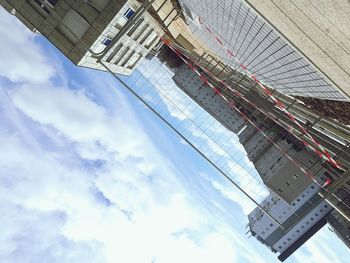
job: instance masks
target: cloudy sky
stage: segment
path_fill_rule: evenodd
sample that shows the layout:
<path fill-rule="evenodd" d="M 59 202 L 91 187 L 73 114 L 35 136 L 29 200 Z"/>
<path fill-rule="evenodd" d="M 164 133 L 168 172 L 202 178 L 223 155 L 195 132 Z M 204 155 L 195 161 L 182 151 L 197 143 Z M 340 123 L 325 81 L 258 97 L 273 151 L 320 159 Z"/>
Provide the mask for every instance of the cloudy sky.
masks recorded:
<path fill-rule="evenodd" d="M 215 262 L 277 262 L 276 256 L 254 239 L 246 235 L 247 214 L 255 206 L 222 178 L 218 173 L 178 136 L 125 90 L 121 84 L 106 73 L 75 67 L 42 37 L 32 34 L 13 17 L 0 9 L 0 195 L 0 262 L 124 262 L 128 263 Z M 349 254 L 344 245 L 325 227 L 286 262 L 345 262 Z M 247 174 L 254 178 L 255 174 L 240 146 L 236 146 L 234 157 L 228 156 L 226 151 L 222 152 L 207 138 L 188 125 L 183 131 L 188 136 L 198 136 L 198 143 L 221 158 L 228 157 L 232 162 L 227 162 L 237 179 Z M 151 101 L 156 101 L 164 114 L 176 124 L 188 122 L 187 115 L 175 114 L 171 103 L 149 88 L 143 94 L 141 89 L 149 86 L 144 82 L 139 82 L 141 72 L 136 72 L 133 76 L 125 80 Z M 148 77 L 146 68 L 151 68 L 148 61 L 140 70 Z M 223 128 L 218 124 L 212 124 L 213 134 Z M 189 114 L 195 113 L 195 105 L 187 104 L 192 110 Z M 237 138 L 231 137 L 231 146 L 236 144 Z M 157 80 L 154 85 L 159 87 L 165 84 Z M 161 80 L 154 72 L 151 77 Z M 182 98 L 177 103 L 183 102 L 186 98 Z"/>

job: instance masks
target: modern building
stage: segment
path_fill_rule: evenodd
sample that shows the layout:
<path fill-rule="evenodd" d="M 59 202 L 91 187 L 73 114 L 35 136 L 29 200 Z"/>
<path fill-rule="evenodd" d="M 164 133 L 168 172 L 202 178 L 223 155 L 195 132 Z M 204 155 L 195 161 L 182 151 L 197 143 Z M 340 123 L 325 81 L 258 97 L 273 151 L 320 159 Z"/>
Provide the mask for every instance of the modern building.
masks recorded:
<path fill-rule="evenodd" d="M 285 94 L 292 95 L 325 99 L 350 101 L 349 75 L 349 50 L 343 40 L 339 45 L 336 37 L 334 45 L 329 41 L 334 31 L 338 31 L 336 35 L 345 40 L 348 29 L 343 22 L 349 19 L 345 18 L 335 24 L 341 23 L 343 27 L 337 28 L 329 20 L 327 25 L 317 28 L 317 23 L 312 25 L 309 29 L 308 34 L 304 34 L 298 41 L 283 36 L 286 31 L 295 35 L 297 30 L 302 31 L 297 25 L 301 24 L 304 29 L 307 21 L 310 25 L 314 21 L 327 21 L 326 17 L 333 16 L 333 11 L 328 10 L 329 15 L 320 20 L 317 12 L 313 13 L 311 23 L 308 19 L 306 14 L 302 14 L 303 18 L 296 25 L 288 17 L 293 16 L 296 21 L 303 9 L 299 9 L 298 12 L 281 11 L 274 4 L 273 9 L 277 12 L 271 12 L 275 19 L 267 21 L 254 10 L 248 6 L 246 2 L 250 3 L 255 6 L 261 6 L 267 13 L 272 10 L 262 1 L 251 0 L 247 1 L 237 0 L 227 0 L 218 2 L 207 0 L 179 0 L 188 23 L 194 35 L 220 57 L 224 63 L 239 71 L 244 72 L 239 63 L 243 64 L 253 75 L 263 83 Z M 300 0 L 284 4 L 284 1 L 277 1 L 282 5 L 289 5 L 295 11 L 295 2 L 299 6 L 312 5 Z M 294 28 L 282 27 L 278 30 L 273 26 L 277 19 Z M 216 39 L 215 36 L 219 38 L 222 44 L 229 49 L 238 61 L 233 59 Z M 324 38 L 316 34 L 320 29 L 328 41 L 322 42 Z M 325 59 L 320 61 L 313 58 L 318 55 Z M 276 1 L 268 1 L 269 6 L 273 5 Z M 319 6 L 317 1 L 311 1 L 313 5 Z M 341 52 L 333 57 L 333 53 L 337 51 Z M 211 33 L 205 28 L 210 27 Z M 347 13 L 343 10 L 338 13 Z M 310 52 L 304 52 L 306 48 Z M 313 35 L 310 40 L 309 35 Z M 327 49 L 322 48 L 327 45 Z M 284 15 L 279 16 L 280 12 Z"/>
<path fill-rule="evenodd" d="M 247 153 L 248 158 L 251 160 L 263 181 L 266 186 L 288 203 L 291 203 L 313 183 L 312 177 L 318 178 L 322 176 L 330 177 L 329 172 L 318 159 L 316 155 L 306 150 L 302 144 L 294 139 L 280 127 L 278 127 L 268 120 L 261 121 L 257 121 L 259 128 L 269 139 L 263 136 L 261 132 L 257 132 L 256 128 L 246 122 L 243 116 L 239 114 L 236 110 L 230 108 L 225 100 L 204 83 L 196 73 L 188 69 L 187 65 L 182 65 L 177 70 L 173 78 L 175 82 L 181 89 L 229 130 L 237 134 Z M 308 172 L 309 176 L 305 175 L 286 155 L 287 154 Z M 253 113 L 250 109 L 242 109 L 252 118 L 254 118 Z"/>
<path fill-rule="evenodd" d="M 280 252 L 279 258 L 282 262 L 291 255 L 302 245 L 319 230 L 328 223 L 332 231 L 350 248 L 350 224 L 344 215 L 350 216 L 349 203 L 350 205 L 350 190 L 349 177 L 341 187 L 337 186 L 335 181 L 327 190 L 328 193 L 335 189 L 343 191 L 342 195 L 337 195 L 343 202 L 339 202 L 338 207 L 343 206 L 344 209 L 340 209 L 341 212 L 333 208 L 335 203 L 333 201 L 332 207 L 328 202 L 330 198 L 319 195 L 319 192 L 325 192 L 319 188 L 329 178 L 329 174 L 319 177 L 318 184 L 314 183 L 303 192 L 293 203 L 289 204 L 283 201 L 273 193 L 261 203 L 261 207 L 267 210 L 272 217 L 284 227 L 284 230 L 280 227 L 258 207 L 253 210 L 248 216 L 249 222 L 248 226 L 252 235 L 274 252 Z"/>
<path fill-rule="evenodd" d="M 326 218 L 327 222 L 330 226 L 333 232 L 335 232 L 337 236 L 341 239 L 346 246 L 350 249 L 350 222 L 345 219 L 340 213 L 335 210 L 333 210 Z"/>
<path fill-rule="evenodd" d="M 183 64 L 176 70 L 173 80 L 181 89 L 229 130 L 237 134 L 249 157 L 263 181 L 270 191 L 270 195 L 256 208 L 248 215 L 250 233 L 273 251 L 280 253 L 279 258 L 282 262 L 286 259 L 328 222 L 339 236 L 345 243 L 349 238 L 349 224 L 319 193 L 321 186 L 326 186 L 340 176 L 337 171 L 330 169 L 318 159 L 316 155 L 306 150 L 305 147 L 280 128 L 267 119 L 260 119 L 248 108 L 240 108 L 252 119 L 256 118 L 256 124 L 266 136 L 259 132 L 238 113 L 228 105 L 226 101 L 214 91 L 193 71 Z M 298 162 L 307 173 L 307 175 L 287 157 L 285 153 L 292 157 L 294 161 Z M 206 80 L 211 81 L 208 75 Z M 279 149 L 274 145 L 278 145 Z"/>
<path fill-rule="evenodd" d="M 188 68 L 186 65 L 182 65 L 177 69 L 176 73 L 173 78 L 174 81 L 177 85 L 182 90 L 215 118 L 224 126 L 229 130 L 235 133 L 237 133 L 244 127 L 245 123 L 245 119 L 234 110 L 228 107 L 226 102 L 219 96 L 216 95 L 214 91 L 206 86 L 197 74 L 190 70 Z"/>
<path fill-rule="evenodd" d="M 350 170 L 349 170 L 343 174 L 342 173 L 342 178 L 338 178 L 338 180 L 334 180 L 331 186 L 327 188 L 327 191 L 322 191 L 323 197 L 335 204 L 337 209 L 330 214 L 326 218 L 328 223 L 332 229 L 343 242 L 350 248 Z M 336 194 L 336 199 L 335 197 L 333 194 Z"/>
<path fill-rule="evenodd" d="M 269 0 L 265 1 L 253 0 L 244 1 L 265 20 L 271 24 L 290 43 L 295 47 L 329 79 L 336 86 L 340 88 L 350 97 L 350 32 L 349 28 L 350 20 L 350 2 L 346 0 L 328 1 L 323 1 L 311 0 L 305 1 L 301 0 L 287 1 L 275 1 Z"/>
<path fill-rule="evenodd" d="M 260 204 L 263 208 L 269 211 L 270 215 L 276 219 L 283 227 L 283 229 L 279 226 L 258 207 L 253 210 L 248 216 L 249 222 L 249 227 L 251 234 L 272 251 L 280 253 L 279 258 L 282 262 L 299 248 L 303 244 L 314 234 L 326 224 L 325 216 L 331 212 L 333 208 L 317 194 L 319 187 L 315 182 L 303 192 L 293 204 L 288 204 L 282 200 L 276 195 L 272 193 Z"/>
<path fill-rule="evenodd" d="M 318 159 L 316 155 L 308 151 L 298 142 L 287 134 L 283 135 L 282 131 L 278 129 L 272 129 L 268 127 L 273 127 L 273 123 L 267 121 L 260 124 L 260 128 L 269 139 L 261 134 L 256 132 L 256 128 L 249 124 L 246 127 L 238 136 L 247 153 L 248 158 L 251 160 L 263 181 L 268 188 L 279 196 L 285 201 L 290 204 L 313 183 L 313 177 L 318 178 L 324 176 L 330 179 L 334 177 L 330 173 Z M 298 165 L 300 165 L 308 174 L 303 173 Z M 293 158 L 293 163 L 289 158 Z M 277 148 L 274 144 L 278 146 Z"/>
<path fill-rule="evenodd" d="M 159 38 L 164 32 L 152 16 L 146 12 L 142 15 L 120 39 L 113 41 L 125 24 L 132 18 L 136 11 L 141 5 L 137 0 L 91 0 L 87 1 L 79 0 L 75 1 L 71 0 L 7 0 L 0 3 L 8 11 L 19 18 L 27 27 L 33 31 L 38 31 L 51 42 L 76 65 L 102 70 L 106 69 L 97 61 L 101 61 L 114 73 L 128 75 L 132 72 L 153 47 L 158 44 Z"/>
<path fill-rule="evenodd" d="M 271 194 L 260 206 L 284 227 L 282 228 L 258 207 L 249 216 L 250 229 L 252 234 L 273 251 L 281 253 L 280 260 L 286 258 L 328 221 L 342 240 L 349 240 L 349 225 L 339 213 L 334 211 L 329 214 L 333 208 L 317 193 L 322 185 L 337 177 L 336 171 L 330 172 L 318 158 L 290 136 L 284 129 L 268 120 L 267 116 L 246 104 L 238 105 L 243 113 L 256 123 L 265 136 L 258 132 L 240 113 L 228 106 L 225 100 L 205 84 L 199 76 L 182 64 L 175 72 L 173 80 L 181 89 L 229 130 L 237 134 L 248 155 Z M 20 19 L 30 30 L 41 33 L 75 64 L 93 69 L 106 70 L 99 62 L 103 63 L 114 73 L 128 75 L 137 67 L 143 58 L 155 56 L 162 44 L 158 37 L 164 34 L 164 29 L 150 12 L 146 12 L 132 23 L 127 23 L 137 15 L 137 11 L 141 4 L 135 0 L 4 0 L 0 4 L 8 11 Z M 207 47 L 202 47 L 203 63 L 210 66 L 212 72 L 218 75 L 227 69 L 226 65 L 230 65 L 230 70 L 224 74 L 236 73 L 230 78 L 238 85 L 236 79 L 241 77 L 239 65 L 227 57 L 198 20 L 201 15 L 206 15 L 205 21 L 225 39 L 225 43 L 236 53 L 242 63 L 261 80 L 275 89 L 288 94 L 340 100 L 348 99 L 342 91 L 333 82 L 309 65 L 307 60 L 259 17 L 239 0 L 229 0 L 220 5 L 218 1 L 180 0 L 185 16 L 194 30 L 194 38 L 190 41 L 178 32 L 176 39 L 185 48 L 198 50 L 194 43 L 204 43 L 208 38 Z M 169 5 L 169 16 L 163 12 L 158 18 L 162 21 L 173 21 L 176 15 Z M 310 176 L 305 175 L 285 154 L 290 156 L 305 169 Z M 271 113 L 277 113 L 274 104 L 268 105 L 268 100 L 263 100 L 262 107 L 270 107 Z M 159 10 L 169 2 L 165 0 L 157 4 Z M 230 98 L 235 99 L 235 94 L 228 90 L 224 90 Z M 250 81 L 241 80 L 240 85 L 253 85 Z M 348 198 L 350 189 L 341 194 L 343 199 Z M 120 34 L 126 25 L 131 25 L 125 34 Z M 246 92 L 254 97 L 252 89 L 247 87 Z M 207 80 L 214 83 L 217 81 L 207 76 Z M 222 23 L 225 19 L 231 22 L 233 18 L 234 23 Z M 312 181 L 311 176 L 315 177 L 318 183 Z M 321 130 L 316 135 L 328 132 Z M 278 115 L 279 119 L 285 120 L 282 115 Z M 203 10 L 211 11 L 202 14 Z M 209 52 L 208 47 L 214 47 Z M 221 20 L 216 19 L 220 14 Z"/>

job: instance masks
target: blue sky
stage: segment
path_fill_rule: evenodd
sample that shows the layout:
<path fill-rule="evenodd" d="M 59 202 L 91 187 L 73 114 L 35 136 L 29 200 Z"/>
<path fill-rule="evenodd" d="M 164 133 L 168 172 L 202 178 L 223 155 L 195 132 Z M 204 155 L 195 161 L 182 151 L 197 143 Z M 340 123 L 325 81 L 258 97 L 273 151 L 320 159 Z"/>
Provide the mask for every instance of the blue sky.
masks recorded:
<path fill-rule="evenodd" d="M 80 68 L 73 65 L 42 37 L 32 34 L 14 18 L 0 9 L 0 50 L 2 59 L 0 63 L 0 204 L 1 210 L 0 221 L 2 228 L 0 232 L 0 262 L 152 262 L 156 263 L 187 262 L 277 262 L 276 256 L 253 238 L 248 239 L 245 234 L 247 221 L 246 213 L 254 206 L 230 185 L 179 137 L 133 97 L 114 79 L 106 73 Z M 325 227 L 287 262 L 345 262 L 348 252 L 344 245 Z M 216 151 L 218 158 L 226 158 L 222 163 L 223 167 L 237 167 L 234 162 L 238 160 L 245 170 L 231 170 L 238 179 L 245 175 L 254 173 L 239 145 L 232 150 L 236 158 L 230 158 L 220 151 Z M 177 115 L 173 105 L 155 94 L 150 103 L 158 101 L 164 115 L 174 124 L 188 122 L 188 116 Z M 185 126 L 184 133 L 212 153 L 218 148 L 191 126 Z M 147 60 L 140 70 L 148 77 L 147 69 L 153 70 L 152 78 L 159 80 L 154 87 L 166 88 L 163 69 L 155 71 L 156 64 Z M 146 95 L 152 94 L 151 86 L 136 74 L 127 80 L 129 84 L 149 91 Z M 195 105 L 186 103 L 190 117 L 199 122 L 204 115 L 194 116 Z M 187 101 L 180 93 L 173 97 L 179 108 Z M 212 136 L 221 131 L 221 126 L 215 123 Z M 236 139 L 232 138 L 231 145 L 236 145 Z"/>

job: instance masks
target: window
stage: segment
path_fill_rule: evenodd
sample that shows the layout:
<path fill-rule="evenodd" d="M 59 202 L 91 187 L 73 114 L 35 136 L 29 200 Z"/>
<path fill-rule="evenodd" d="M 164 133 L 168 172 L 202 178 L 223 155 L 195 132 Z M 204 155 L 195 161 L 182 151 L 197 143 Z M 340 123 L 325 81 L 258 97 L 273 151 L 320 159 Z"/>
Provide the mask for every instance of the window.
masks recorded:
<path fill-rule="evenodd" d="M 123 46 L 122 44 L 118 44 L 118 45 L 111 53 L 106 60 L 106 62 L 110 63 L 112 60 Z"/>
<path fill-rule="evenodd" d="M 138 53 L 135 55 L 134 61 L 132 62 L 130 62 L 130 64 L 128 66 L 129 69 L 133 69 L 138 62 L 142 57 L 142 55 Z"/>
<path fill-rule="evenodd" d="M 138 33 L 137 33 L 133 39 L 136 41 L 137 41 L 146 30 L 149 26 L 148 24 L 144 24 L 143 26 Z"/>
<path fill-rule="evenodd" d="M 131 50 L 128 55 L 121 64 L 122 67 L 125 67 L 126 65 L 131 59 L 135 53 L 135 51 L 133 50 Z"/>
<path fill-rule="evenodd" d="M 133 9 L 129 8 L 128 8 L 126 12 L 124 13 L 124 17 L 128 19 L 130 19 L 133 15 L 135 12 Z"/>
<path fill-rule="evenodd" d="M 312 164 L 313 166 L 314 162 L 313 160 L 309 160 L 308 162 L 311 166 Z"/>
<path fill-rule="evenodd" d="M 333 178 L 331 174 L 329 172 L 325 171 L 324 174 L 326 177 L 327 178 L 333 180 Z"/>
<path fill-rule="evenodd" d="M 33 7 L 38 10 L 38 11 L 44 15 L 46 15 L 50 14 L 50 10 L 44 3 L 46 2 L 43 0 L 33 0 L 34 4 L 35 3 Z M 39 8 L 41 9 L 37 8 L 35 7 L 41 7 Z M 36 3 L 36 6 L 35 5 Z"/>
<path fill-rule="evenodd" d="M 141 18 L 135 23 L 137 24 L 134 24 L 132 28 L 131 28 L 127 34 L 130 38 L 136 30 L 142 23 L 144 20 L 145 19 Z"/>
<path fill-rule="evenodd" d="M 55 6 L 57 4 L 58 0 L 46 0 L 46 2 L 48 2 L 51 6 Z"/>
<path fill-rule="evenodd" d="M 119 56 L 114 62 L 115 65 L 118 65 L 126 54 L 127 54 L 130 48 L 131 47 L 125 47 L 123 51 L 122 50 L 120 54 L 119 55 Z"/>
<path fill-rule="evenodd" d="M 102 41 L 102 45 L 103 44 L 107 46 L 113 41 L 109 38 L 106 38 Z"/>
<path fill-rule="evenodd" d="M 151 35 L 153 33 L 153 29 L 151 28 L 144 36 L 139 43 L 142 44 L 147 40 L 145 39 L 148 39 Z M 221 112 L 221 110 L 218 111 Z"/>
<path fill-rule="evenodd" d="M 55 8 L 53 7 L 57 4 L 58 0 L 34 0 L 34 2 L 38 5 L 48 14 L 50 13 L 49 7 L 50 8 Z"/>

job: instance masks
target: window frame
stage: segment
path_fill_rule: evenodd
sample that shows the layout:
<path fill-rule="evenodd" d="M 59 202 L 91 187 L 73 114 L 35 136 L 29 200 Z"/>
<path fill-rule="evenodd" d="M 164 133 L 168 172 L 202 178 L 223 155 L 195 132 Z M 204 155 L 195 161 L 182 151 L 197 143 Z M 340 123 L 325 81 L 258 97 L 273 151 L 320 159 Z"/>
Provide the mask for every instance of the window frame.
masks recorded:
<path fill-rule="evenodd" d="M 135 14 L 135 10 L 133 8 L 129 7 L 128 8 L 124 14 L 123 13 L 123 17 L 127 19 L 128 20 Z M 131 16 L 129 16 L 130 12 L 132 13 Z"/>

